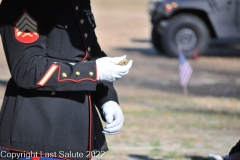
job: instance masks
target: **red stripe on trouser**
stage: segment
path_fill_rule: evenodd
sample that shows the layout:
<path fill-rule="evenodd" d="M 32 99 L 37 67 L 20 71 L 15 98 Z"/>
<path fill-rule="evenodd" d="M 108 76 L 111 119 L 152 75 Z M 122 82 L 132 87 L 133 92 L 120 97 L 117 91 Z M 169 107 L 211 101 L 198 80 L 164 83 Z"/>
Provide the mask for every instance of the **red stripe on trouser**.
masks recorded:
<path fill-rule="evenodd" d="M 40 160 L 40 157 L 32 157 L 32 160 Z"/>
<path fill-rule="evenodd" d="M 92 156 L 91 158 L 92 144 L 92 110 L 91 97 L 92 96 L 88 95 L 89 105 L 89 153 L 90 151 L 89 158 L 87 159 L 91 160 Z"/>

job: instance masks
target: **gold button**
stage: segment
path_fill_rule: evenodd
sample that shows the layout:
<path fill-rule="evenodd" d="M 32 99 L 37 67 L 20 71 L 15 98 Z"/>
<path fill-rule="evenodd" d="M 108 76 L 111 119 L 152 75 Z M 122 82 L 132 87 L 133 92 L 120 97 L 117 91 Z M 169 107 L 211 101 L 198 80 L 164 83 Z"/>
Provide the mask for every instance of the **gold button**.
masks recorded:
<path fill-rule="evenodd" d="M 51 95 L 55 95 L 57 93 L 53 91 L 52 93 L 51 91 Z"/>
<path fill-rule="evenodd" d="M 91 77 L 95 74 L 93 72 L 89 72 L 89 74 Z"/>
<path fill-rule="evenodd" d="M 66 78 L 67 76 L 67 74 L 66 73 L 62 73 L 62 77 Z"/>
<path fill-rule="evenodd" d="M 66 24 L 65 26 L 66 30 L 68 27 Z"/>
<path fill-rule="evenodd" d="M 76 72 L 76 76 L 80 76 L 80 72 Z"/>
<path fill-rule="evenodd" d="M 88 51 L 90 52 L 91 48 L 92 47 L 88 47 Z"/>
<path fill-rule="evenodd" d="M 85 32 L 84 37 L 87 38 L 88 36 L 87 32 L 86 34 Z"/>
<path fill-rule="evenodd" d="M 83 25 L 84 24 L 84 20 L 82 19 L 81 18 L 80 23 Z"/>
<path fill-rule="evenodd" d="M 75 9 L 78 11 L 78 5 L 76 5 Z"/>

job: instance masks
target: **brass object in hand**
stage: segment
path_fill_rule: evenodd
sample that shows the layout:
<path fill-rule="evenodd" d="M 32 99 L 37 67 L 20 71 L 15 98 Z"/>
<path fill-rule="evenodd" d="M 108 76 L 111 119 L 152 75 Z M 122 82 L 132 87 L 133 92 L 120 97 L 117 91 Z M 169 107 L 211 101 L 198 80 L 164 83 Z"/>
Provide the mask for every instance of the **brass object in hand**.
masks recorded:
<path fill-rule="evenodd" d="M 125 59 L 121 60 L 118 64 L 119 65 L 124 66 L 128 64 L 129 60 Z"/>

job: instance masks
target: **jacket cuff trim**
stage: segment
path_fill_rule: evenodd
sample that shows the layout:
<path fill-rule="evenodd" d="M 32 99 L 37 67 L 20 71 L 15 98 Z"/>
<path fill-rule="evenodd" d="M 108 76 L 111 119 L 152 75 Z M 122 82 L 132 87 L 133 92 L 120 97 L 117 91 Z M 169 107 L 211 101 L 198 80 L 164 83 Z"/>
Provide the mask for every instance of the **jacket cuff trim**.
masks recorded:
<path fill-rule="evenodd" d="M 78 82 L 85 81 L 89 80 L 88 81 L 96 82 L 97 80 L 97 68 L 96 71 L 95 78 L 83 78 L 76 80 L 77 79 L 68 78 L 60 79 L 61 73 L 61 66 L 59 66 L 58 75 L 58 82 L 71 81 L 77 83 Z"/>
<path fill-rule="evenodd" d="M 75 82 L 75 83 L 87 80 L 89 81 L 96 82 L 97 80 L 97 71 L 96 69 L 95 79 L 93 78 L 84 78 L 77 80 L 69 78 L 60 79 L 61 71 L 61 66 L 54 64 L 52 64 L 49 69 L 48 69 L 46 73 L 42 78 L 37 84 L 39 86 L 44 86 L 49 80 L 57 69 L 58 69 L 58 74 L 57 81 L 59 82 L 63 82 L 68 81 Z"/>

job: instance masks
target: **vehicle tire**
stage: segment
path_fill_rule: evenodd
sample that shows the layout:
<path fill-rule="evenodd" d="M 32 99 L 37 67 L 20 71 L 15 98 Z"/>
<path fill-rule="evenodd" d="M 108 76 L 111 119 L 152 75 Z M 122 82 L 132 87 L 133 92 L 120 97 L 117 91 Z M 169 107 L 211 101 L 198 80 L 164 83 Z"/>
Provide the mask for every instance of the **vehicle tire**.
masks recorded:
<path fill-rule="evenodd" d="M 156 27 L 154 27 L 152 28 L 151 37 L 151 41 L 153 46 L 158 52 L 163 53 L 162 45 L 161 40 L 162 35 L 158 32 Z"/>
<path fill-rule="evenodd" d="M 193 58 L 194 56 L 194 50 L 197 49 L 198 51 L 198 55 L 204 53 L 208 46 L 209 40 L 209 31 L 205 23 L 198 17 L 194 15 L 188 14 L 182 14 L 180 15 L 174 16 L 173 18 L 168 21 L 167 26 L 163 28 L 162 36 L 160 41 L 162 42 L 163 52 L 164 52 L 171 56 L 177 56 L 178 54 L 178 45 L 180 45 L 182 49 L 183 54 L 188 58 Z"/>

